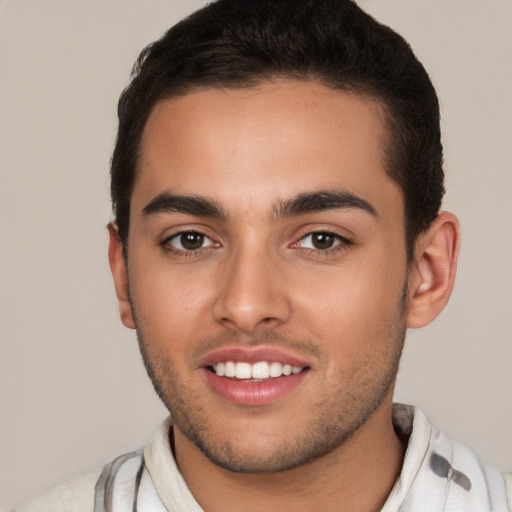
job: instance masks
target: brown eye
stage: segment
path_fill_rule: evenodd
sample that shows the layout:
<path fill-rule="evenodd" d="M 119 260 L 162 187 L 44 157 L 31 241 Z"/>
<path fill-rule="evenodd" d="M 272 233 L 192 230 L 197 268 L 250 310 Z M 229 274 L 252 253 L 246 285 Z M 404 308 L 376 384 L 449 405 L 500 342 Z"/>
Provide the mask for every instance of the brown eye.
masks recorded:
<path fill-rule="evenodd" d="M 196 250 L 202 247 L 204 240 L 204 235 L 197 233 L 185 233 L 180 236 L 180 241 L 182 246 L 187 250 Z"/>
<path fill-rule="evenodd" d="M 317 232 L 313 232 L 303 237 L 294 245 L 303 249 L 321 251 L 329 251 L 330 249 L 334 249 L 340 246 L 340 248 L 344 247 L 348 247 L 352 245 L 351 241 L 340 235 L 326 231 L 319 231 Z"/>
<path fill-rule="evenodd" d="M 320 232 L 318 233 L 313 233 L 311 236 L 311 243 L 315 249 L 323 250 L 328 249 L 332 247 L 336 241 L 336 237 L 334 235 L 327 233 Z"/>
<path fill-rule="evenodd" d="M 196 251 L 213 245 L 212 240 L 205 235 L 199 232 L 190 231 L 186 232 L 179 233 L 168 239 L 167 243 L 172 246 L 173 249 L 180 251 Z"/>

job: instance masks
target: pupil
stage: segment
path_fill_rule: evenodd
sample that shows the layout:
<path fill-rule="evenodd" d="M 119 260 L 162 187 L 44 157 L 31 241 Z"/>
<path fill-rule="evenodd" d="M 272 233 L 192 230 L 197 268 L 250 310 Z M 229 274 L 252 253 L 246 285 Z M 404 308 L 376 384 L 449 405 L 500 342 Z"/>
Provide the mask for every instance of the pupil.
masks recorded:
<path fill-rule="evenodd" d="M 204 235 L 197 233 L 186 233 L 181 235 L 181 243 L 183 247 L 187 250 L 195 250 L 201 248 L 203 244 L 204 240 Z"/>
<path fill-rule="evenodd" d="M 326 249 L 331 248 L 334 242 L 334 236 L 326 233 L 317 233 L 313 235 L 312 239 L 314 247 L 318 249 Z"/>

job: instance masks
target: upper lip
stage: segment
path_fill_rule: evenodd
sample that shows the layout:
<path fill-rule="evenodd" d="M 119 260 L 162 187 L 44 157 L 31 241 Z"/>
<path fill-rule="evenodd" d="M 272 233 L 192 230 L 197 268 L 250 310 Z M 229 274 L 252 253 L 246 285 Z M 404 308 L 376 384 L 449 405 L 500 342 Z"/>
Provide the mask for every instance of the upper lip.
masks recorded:
<path fill-rule="evenodd" d="M 306 361 L 273 347 L 263 346 L 250 347 L 244 346 L 234 346 L 214 350 L 208 353 L 199 360 L 199 367 L 213 366 L 221 362 L 231 361 L 238 362 L 245 362 L 253 364 L 261 361 L 274 362 L 279 362 L 282 364 L 288 364 L 297 367 L 303 367 L 310 366 Z"/>

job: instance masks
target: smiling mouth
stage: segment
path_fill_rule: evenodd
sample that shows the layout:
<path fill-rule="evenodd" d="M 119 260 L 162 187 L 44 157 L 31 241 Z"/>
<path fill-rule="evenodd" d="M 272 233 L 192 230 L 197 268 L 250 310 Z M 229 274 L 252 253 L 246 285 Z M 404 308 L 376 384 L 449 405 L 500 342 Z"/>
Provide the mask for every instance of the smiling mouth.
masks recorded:
<path fill-rule="evenodd" d="M 218 376 L 254 382 L 256 381 L 276 378 L 298 374 L 309 367 L 304 366 L 293 366 L 289 364 L 285 364 L 275 361 L 262 361 L 254 363 L 229 361 L 225 361 L 207 367 L 208 370 Z"/>

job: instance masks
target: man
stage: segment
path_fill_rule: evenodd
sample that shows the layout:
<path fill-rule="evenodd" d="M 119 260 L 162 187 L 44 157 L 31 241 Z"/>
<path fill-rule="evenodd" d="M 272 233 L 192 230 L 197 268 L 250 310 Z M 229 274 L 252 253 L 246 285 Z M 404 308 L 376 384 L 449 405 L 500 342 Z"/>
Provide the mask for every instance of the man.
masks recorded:
<path fill-rule="evenodd" d="M 391 511 L 506 510 L 510 478 L 428 424 L 421 411 L 391 403 L 406 328 L 428 325 L 445 307 L 453 286 L 459 243 L 458 219 L 439 209 L 444 191 L 437 97 L 427 75 L 404 40 L 363 13 L 348 0 L 219 0 L 181 22 L 141 54 L 132 82 L 119 102 L 119 131 L 112 162 L 112 196 L 116 221 L 109 225 L 109 256 L 123 324 L 136 330 L 146 368 L 171 417 L 143 450 L 122 456 L 100 469 L 67 482 L 19 510 L 312 510 Z"/>

